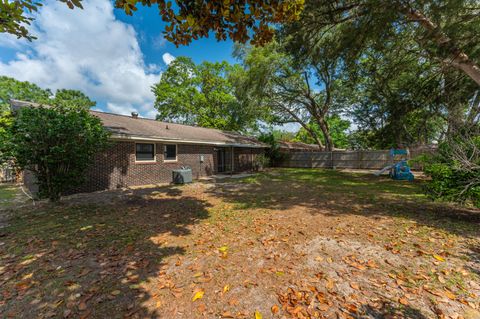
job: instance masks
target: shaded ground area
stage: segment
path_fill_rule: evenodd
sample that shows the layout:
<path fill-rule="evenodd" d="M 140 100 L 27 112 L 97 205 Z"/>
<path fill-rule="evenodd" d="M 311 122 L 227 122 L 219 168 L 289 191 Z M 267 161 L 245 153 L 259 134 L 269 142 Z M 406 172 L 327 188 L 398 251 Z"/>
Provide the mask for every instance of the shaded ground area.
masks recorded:
<path fill-rule="evenodd" d="M 0 240 L 0 317 L 23 318 L 52 317 L 81 318 L 256 318 L 320 318 L 479 318 L 480 272 L 480 212 L 439 203 L 431 203 L 421 193 L 421 183 L 398 182 L 361 173 L 321 170 L 281 169 L 238 180 L 223 179 L 217 183 L 204 182 L 183 186 L 155 187 L 76 196 L 57 205 L 45 204 L 15 210 Z"/>
<path fill-rule="evenodd" d="M 29 199 L 21 190 L 19 186 L 11 183 L 5 183 L 0 185 L 0 209 L 6 209 L 11 208 L 18 207 L 18 205 L 23 204 Z"/>
<path fill-rule="evenodd" d="M 11 217 L 12 210 L 27 204 L 29 199 L 22 191 L 20 186 L 12 183 L 0 183 L 0 237 L 4 237 L 4 230 L 8 225 L 8 221 Z M 0 246 L 4 244 L 0 239 Z"/>

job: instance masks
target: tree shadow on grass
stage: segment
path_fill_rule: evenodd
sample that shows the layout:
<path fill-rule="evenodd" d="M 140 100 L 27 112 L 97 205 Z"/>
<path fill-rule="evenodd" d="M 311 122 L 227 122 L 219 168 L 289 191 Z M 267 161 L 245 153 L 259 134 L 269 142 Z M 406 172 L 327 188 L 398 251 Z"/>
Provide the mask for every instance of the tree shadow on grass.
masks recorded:
<path fill-rule="evenodd" d="M 423 195 L 421 187 L 422 181 L 412 183 L 400 181 L 394 181 L 386 177 L 378 177 L 362 174 L 338 172 L 330 170 L 280 170 L 239 181 L 224 181 L 208 191 L 226 202 L 233 203 L 238 210 L 259 208 L 281 211 L 288 211 L 295 208 L 300 208 L 313 215 L 321 215 L 331 217 L 352 216 L 360 216 L 375 220 L 392 217 L 415 222 L 418 227 L 426 226 L 429 233 L 438 230 L 476 241 L 480 240 L 480 210 L 443 203 L 432 202 Z M 474 253 L 460 252 L 475 262 Z"/>
<path fill-rule="evenodd" d="M 480 242 L 478 242 L 470 245 L 469 244 L 467 256 L 470 262 L 467 266 L 468 269 L 479 276 L 480 276 Z"/>
<path fill-rule="evenodd" d="M 155 317 L 159 315 L 153 306 L 158 296 L 145 288 L 145 284 L 153 280 L 161 280 L 165 273 L 165 258 L 186 253 L 185 246 L 181 244 L 169 244 L 167 238 L 178 238 L 190 234 L 190 227 L 208 217 L 208 203 L 193 197 L 181 196 L 182 189 L 156 187 L 132 192 L 130 196 L 124 196 L 115 204 L 96 205 L 92 204 L 75 204 L 45 205 L 29 211 L 17 211 L 1 242 L 5 243 L 0 246 L 0 283 L 2 292 L 0 296 L 0 317 L 27 318 L 49 317 L 66 318 L 88 317 L 93 318 Z"/>
<path fill-rule="evenodd" d="M 209 190 L 211 194 L 235 205 L 239 209 L 257 208 L 279 210 L 287 210 L 297 207 L 306 208 L 312 214 L 325 214 L 330 216 L 353 215 L 360 215 L 374 218 L 386 216 L 403 217 L 417 222 L 424 225 L 446 230 L 446 231 L 464 236 L 471 236 L 475 237 L 479 235 L 476 227 L 468 227 L 472 224 L 476 225 L 480 224 L 480 210 L 445 204 L 431 202 L 422 193 L 421 187 L 422 182 L 411 183 L 400 181 L 394 181 L 389 178 L 324 170 L 281 170 L 275 174 L 268 174 L 252 179 L 246 179 L 242 181 L 224 181 Z"/>
<path fill-rule="evenodd" d="M 365 314 L 361 316 L 357 316 L 357 318 L 366 318 L 365 315 L 369 318 L 380 319 L 389 318 L 418 319 L 428 319 L 421 311 L 410 306 L 399 305 L 395 303 L 388 301 L 383 301 L 380 306 L 375 308 L 370 305 L 366 305 L 360 309 L 359 313 Z"/>

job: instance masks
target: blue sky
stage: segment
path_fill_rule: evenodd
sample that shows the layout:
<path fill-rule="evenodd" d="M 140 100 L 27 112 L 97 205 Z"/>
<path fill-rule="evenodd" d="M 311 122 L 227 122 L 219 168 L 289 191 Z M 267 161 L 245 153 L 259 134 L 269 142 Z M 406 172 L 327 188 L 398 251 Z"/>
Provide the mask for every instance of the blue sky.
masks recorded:
<path fill-rule="evenodd" d="M 236 61 L 231 56 L 233 42 L 229 40 L 219 42 L 213 37 L 196 40 L 187 46 L 181 46 L 177 48 L 171 43 L 162 38 L 162 34 L 165 24 L 161 19 L 155 6 L 149 7 L 140 7 L 138 11 L 132 16 L 128 16 L 121 10 L 115 10 L 114 13 L 118 20 L 133 26 L 139 35 L 140 46 L 145 57 L 147 63 L 162 63 L 162 53 L 167 52 L 175 56 L 190 56 L 197 64 L 206 61 L 219 61 L 226 60 L 233 64 Z"/>
<path fill-rule="evenodd" d="M 223 61 L 235 62 L 231 55 L 233 45 L 231 41 L 218 42 L 213 38 L 197 40 L 189 45 L 177 48 L 172 44 L 164 40 L 161 33 L 164 27 L 156 7 L 139 9 L 133 16 L 127 16 L 123 11 L 114 9 L 111 0 L 83 0 L 84 9 L 69 10 L 64 4 L 54 0 L 48 0 L 35 16 L 36 20 L 29 30 L 39 38 L 31 43 L 24 40 L 19 40 L 7 34 L 0 34 L 0 74 L 35 83 L 41 87 L 54 89 L 68 88 L 81 90 L 97 102 L 97 108 L 104 111 L 127 114 L 134 110 L 146 117 L 154 117 L 153 96 L 149 88 L 159 80 L 162 72 L 173 58 L 180 56 L 189 56 L 197 63 L 204 61 Z"/>

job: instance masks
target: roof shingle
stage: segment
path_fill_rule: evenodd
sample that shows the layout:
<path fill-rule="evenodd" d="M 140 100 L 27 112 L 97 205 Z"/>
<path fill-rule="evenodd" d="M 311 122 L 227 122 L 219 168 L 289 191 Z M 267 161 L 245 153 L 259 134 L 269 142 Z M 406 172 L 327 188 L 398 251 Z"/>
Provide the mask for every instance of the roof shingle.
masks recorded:
<path fill-rule="evenodd" d="M 135 118 L 128 116 L 96 111 L 89 111 L 100 119 L 105 127 L 112 132 L 114 138 L 135 138 L 139 139 L 144 138 L 162 140 L 160 141 L 185 142 L 203 144 L 211 144 L 233 146 L 268 147 L 268 145 L 260 142 L 255 138 L 242 135 L 238 133 L 219 130 L 158 121 L 152 119 L 140 118 Z M 22 101 L 12 100 L 11 103 L 13 111 L 23 107 L 37 107 L 40 105 L 35 103 Z"/>

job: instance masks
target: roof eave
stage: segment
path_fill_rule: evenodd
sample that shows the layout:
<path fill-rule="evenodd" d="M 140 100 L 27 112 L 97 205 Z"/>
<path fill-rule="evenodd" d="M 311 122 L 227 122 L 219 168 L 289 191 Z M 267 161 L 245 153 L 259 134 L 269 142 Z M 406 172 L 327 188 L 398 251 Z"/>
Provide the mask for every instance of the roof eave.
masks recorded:
<path fill-rule="evenodd" d="M 121 133 L 112 133 L 110 138 L 114 140 L 125 141 L 147 141 L 168 143 L 187 144 L 210 145 L 218 146 L 235 147 L 263 148 L 268 148 L 269 146 L 265 144 L 255 144 L 233 143 L 218 141 L 196 140 L 170 138 L 151 136 L 138 135 Z"/>

